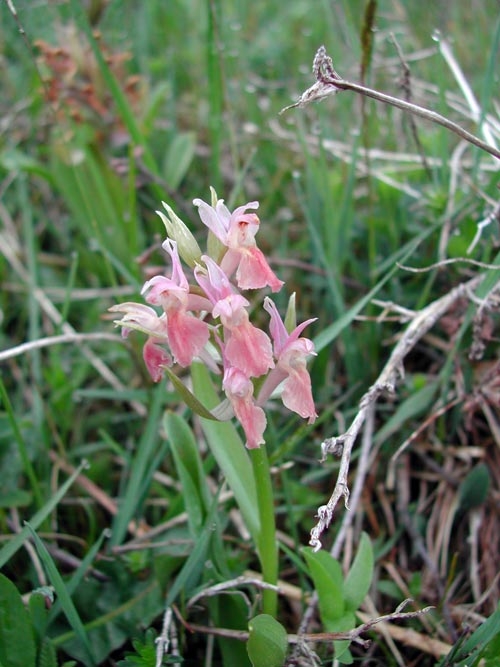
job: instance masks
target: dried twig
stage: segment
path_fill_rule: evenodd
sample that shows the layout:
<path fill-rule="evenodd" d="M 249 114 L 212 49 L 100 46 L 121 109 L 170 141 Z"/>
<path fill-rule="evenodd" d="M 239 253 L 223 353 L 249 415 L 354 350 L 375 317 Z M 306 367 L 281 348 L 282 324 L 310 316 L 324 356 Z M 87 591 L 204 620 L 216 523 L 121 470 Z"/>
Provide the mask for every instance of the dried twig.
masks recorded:
<path fill-rule="evenodd" d="M 317 551 L 322 547 L 320 537 L 329 525 L 338 502 L 343 496 L 346 507 L 348 507 L 349 499 L 348 474 L 352 449 L 358 435 L 368 415 L 374 408 L 381 395 L 385 393 L 393 393 L 397 378 L 404 375 L 404 359 L 417 343 L 433 326 L 436 322 L 456 301 L 470 293 L 481 281 L 484 276 L 478 276 L 458 286 L 420 311 L 416 313 L 408 327 L 391 354 L 387 363 L 375 383 L 370 387 L 361 400 L 359 410 L 347 431 L 340 436 L 328 438 L 322 443 L 323 461 L 329 453 L 341 447 L 342 454 L 338 476 L 333 492 L 327 504 L 318 508 L 318 522 L 311 531 L 310 545 Z"/>
<path fill-rule="evenodd" d="M 429 121 L 440 125 L 451 131 L 466 141 L 478 147 L 500 160 L 500 151 L 495 147 L 477 137 L 449 119 L 434 111 L 361 85 L 342 79 L 339 74 L 335 71 L 331 58 L 327 55 L 325 47 L 321 46 L 316 53 L 313 64 L 313 72 L 316 78 L 315 84 L 305 91 L 297 102 L 284 108 L 281 113 L 292 108 L 303 107 L 314 101 L 318 101 L 344 90 L 350 90 L 405 111 Z"/>
<path fill-rule="evenodd" d="M 293 644 L 306 641 L 311 642 L 330 642 L 338 640 L 343 640 L 354 641 L 366 646 L 367 642 L 360 637 L 380 623 L 384 623 L 415 618 L 427 613 L 435 607 L 429 606 L 413 612 L 404 612 L 403 610 L 411 600 L 406 600 L 399 605 L 395 612 L 375 618 L 369 618 L 364 623 L 350 631 L 342 632 L 333 632 L 307 633 L 302 635 L 288 634 L 288 643 Z M 247 641 L 249 637 L 249 631 L 235 630 L 224 628 L 217 628 L 189 623 L 189 627 L 191 631 L 197 631 L 206 634 L 232 638 L 241 641 Z"/>
<path fill-rule="evenodd" d="M 374 410 L 368 413 L 365 428 L 363 433 L 362 442 L 356 477 L 353 487 L 351 507 L 351 512 L 345 514 L 333 545 L 329 553 L 338 560 L 347 535 L 355 516 L 355 511 L 358 504 L 360 502 L 366 476 L 369 470 L 369 465 L 368 461 L 373 439 L 374 419 L 373 421 Z M 308 628 L 314 616 L 318 601 L 318 592 L 314 591 L 303 614 L 298 631 L 298 636 L 305 636 Z M 300 641 L 298 642 L 293 654 L 297 659 L 301 649 Z"/>
<path fill-rule="evenodd" d="M 162 629 L 160 636 L 155 640 L 156 644 L 156 658 L 155 667 L 160 667 L 164 664 L 163 659 L 169 652 L 170 645 L 172 645 L 172 649 L 170 654 L 172 659 L 168 662 L 176 667 L 179 667 L 181 662 L 178 645 L 176 625 L 173 621 L 172 607 L 167 607 L 164 614 Z M 175 661 L 175 657 L 179 657 L 179 661 Z"/>
<path fill-rule="evenodd" d="M 205 597 L 212 597 L 230 591 L 237 592 L 243 595 L 241 591 L 234 590 L 241 586 L 251 586 L 262 590 L 265 589 L 274 590 L 279 592 L 279 587 L 265 582 L 260 577 L 239 576 L 239 577 L 213 585 L 201 591 L 189 599 L 187 605 L 188 609 L 201 599 Z"/>
<path fill-rule="evenodd" d="M 4 361 L 13 357 L 21 355 L 33 350 L 60 344 L 63 343 L 80 343 L 95 340 L 107 340 L 119 342 L 124 340 L 121 336 L 115 334 L 105 333 L 88 333 L 84 334 L 71 331 L 65 334 L 46 337 L 26 342 L 17 346 L 4 350 L 0 352 L 0 362 Z"/>
<path fill-rule="evenodd" d="M 444 655 L 448 654 L 452 647 L 451 645 L 447 643 L 424 634 L 410 628 L 402 627 L 396 625 L 383 623 L 384 624 L 375 625 L 371 628 L 380 635 L 385 630 L 392 639 L 417 649 L 422 653 L 426 653 L 432 655 L 436 658 L 440 658 Z M 369 616 L 359 611 L 358 616 L 363 620 L 369 621 Z"/>
<path fill-rule="evenodd" d="M 487 227 L 494 222 L 500 222 L 500 201 L 494 207 L 492 211 L 482 220 L 477 223 L 477 230 L 475 235 L 472 241 L 467 250 L 467 253 L 470 254 L 476 246 L 480 239 L 482 235 L 483 229 Z"/>

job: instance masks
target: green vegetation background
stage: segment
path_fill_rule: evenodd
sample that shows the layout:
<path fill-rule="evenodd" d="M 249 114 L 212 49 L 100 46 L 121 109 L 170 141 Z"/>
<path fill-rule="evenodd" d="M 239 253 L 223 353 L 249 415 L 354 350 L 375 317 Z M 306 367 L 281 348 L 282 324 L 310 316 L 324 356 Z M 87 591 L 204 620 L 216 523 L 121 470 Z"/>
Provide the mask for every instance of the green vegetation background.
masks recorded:
<path fill-rule="evenodd" d="M 284 310 L 287 296 L 296 291 L 299 320 L 317 316 L 311 332 L 320 350 L 311 370 L 320 420 L 310 428 L 274 409 L 269 414 L 268 447 L 273 465 L 284 467 L 277 478 L 277 519 L 284 543 L 280 574 L 303 591 L 311 591 L 299 550 L 307 541 L 317 508 L 330 497 L 339 464 L 334 458 L 319 464 L 321 440 L 340 433 L 355 416 L 358 401 L 380 372 L 403 325 L 397 320 L 377 321 L 382 308 L 364 301 L 371 289 L 383 300 L 417 311 L 481 269 L 458 265 L 417 275 L 394 269 L 396 261 L 423 267 L 438 261 L 443 245 L 447 257 L 464 256 L 480 221 L 497 199 L 497 167 L 493 159 L 471 147 L 456 155 L 457 137 L 419 121 L 418 136 L 428 164 L 421 161 L 409 119 L 393 109 L 345 92 L 307 109 L 278 113 L 312 83 L 311 66 L 316 49 L 324 43 L 342 77 L 402 96 L 402 68 L 393 37 L 411 67 L 413 99 L 477 131 L 464 98 L 433 37 L 437 29 L 449 43 L 485 114 L 497 114 L 499 17 L 497 2 L 376 2 L 373 25 L 367 24 L 365 1 L 230 2 L 226 0 L 47 2 L 16 1 L 17 22 L 6 2 L 0 3 L 0 46 L 2 93 L 0 100 L 0 349 L 58 334 L 115 332 L 105 310 L 116 301 L 137 300 L 147 271 L 165 265 L 159 245 L 164 230 L 155 211 L 165 199 L 196 233 L 201 231 L 191 199 L 208 199 L 211 184 L 231 207 L 257 198 L 261 220 L 260 245 L 287 286 L 277 303 Z M 143 367 L 139 335 L 128 344 L 103 338 L 36 349 L 1 361 L 3 406 L 0 421 L 0 547 L 38 515 L 37 529 L 72 594 L 77 613 L 99 664 L 116 664 L 150 626 L 161 629 L 162 593 L 172 585 L 193 547 L 183 513 L 193 511 L 188 491 L 180 487 L 179 463 L 163 433 L 162 416 L 167 406 L 182 413 L 181 403 L 169 385 L 152 386 Z M 379 566 L 373 591 L 379 613 L 389 613 L 411 592 L 419 605 L 436 604 L 437 610 L 427 625 L 414 624 L 419 631 L 454 645 L 465 621 L 458 608 L 469 605 L 483 619 L 493 614 L 498 602 L 498 553 L 480 554 L 479 583 L 471 576 L 466 520 L 435 556 L 444 598 L 437 596 L 430 567 L 400 523 L 401 501 L 425 542 L 433 502 L 442 504 L 442 522 L 453 521 L 467 479 L 465 511 L 479 508 L 487 535 L 498 529 L 498 511 L 490 508 L 498 494 L 497 390 L 488 378 L 490 413 L 473 397 L 496 363 L 495 314 L 481 368 L 468 360 L 473 318 L 463 319 L 464 306 L 410 356 L 396 399 L 384 401 L 376 420 L 371 474 L 354 526 L 354 543 L 363 529 L 371 536 Z M 191 592 L 223 575 L 229 579 L 257 566 L 252 550 L 230 524 L 228 512 L 218 529 L 218 563 L 194 562 L 176 601 L 181 609 Z M 431 416 L 431 424 L 406 462 L 407 495 L 382 489 L 389 457 Z M 2 571 L 24 595 L 44 582 L 32 552 L 18 548 L 2 561 Z M 47 631 L 64 658 L 87 659 L 67 614 L 55 613 Z M 210 663 L 204 638 L 181 632 L 181 652 L 189 664 L 232 664 L 229 649 L 218 647 Z M 237 598 L 224 605 L 213 602 L 197 613 L 201 622 L 229 627 L 232 620 L 246 617 Z M 160 546 L 132 549 L 141 521 L 146 528 L 168 523 Z M 485 262 L 496 261 L 495 234 L 488 229 L 470 257 Z M 84 485 L 74 484 L 64 498 L 55 494 L 84 458 L 90 464 Z M 432 665 L 437 661 L 423 650 L 400 647 L 405 664 Z M 289 601 L 280 608 L 280 620 L 293 634 L 301 613 Z M 377 638 L 373 664 L 398 664 L 396 654 Z M 201 444 L 204 477 L 218 484 L 217 467 Z M 329 547 L 344 513 L 340 510 L 325 540 Z M 443 470 L 451 477 L 450 487 L 441 494 Z M 471 477 L 479 464 L 486 465 L 486 477 Z M 434 409 L 457 401 L 441 418 Z M 64 72 L 62 85 L 54 82 L 54 68 Z M 354 320 L 355 305 L 365 318 Z M 101 537 L 111 527 L 110 544 Z"/>

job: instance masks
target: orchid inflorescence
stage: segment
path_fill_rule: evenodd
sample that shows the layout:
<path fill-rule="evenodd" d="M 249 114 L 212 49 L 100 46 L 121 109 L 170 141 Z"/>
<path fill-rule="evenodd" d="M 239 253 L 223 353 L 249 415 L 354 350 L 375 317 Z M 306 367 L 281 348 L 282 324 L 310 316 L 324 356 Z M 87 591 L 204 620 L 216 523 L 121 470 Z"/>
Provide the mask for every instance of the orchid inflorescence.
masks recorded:
<path fill-rule="evenodd" d="M 255 212 L 259 202 L 251 202 L 237 208 L 231 213 L 212 188 L 211 206 L 200 199 L 193 200 L 201 220 L 209 229 L 207 253 L 203 255 L 195 238 L 183 222 L 166 203 L 162 202 L 166 212 L 157 211 L 166 227 L 168 236 L 162 246 L 171 258 L 171 276 L 157 275 L 146 282 L 141 291 L 149 305 L 129 302 L 113 306 L 109 310 L 123 315 L 115 324 L 122 327 L 122 336 L 127 337 L 132 329 L 140 331 L 148 336 L 143 348 L 144 361 L 153 381 L 157 382 L 174 363 L 187 368 L 196 358 L 205 363 L 211 371 L 223 374 L 222 387 L 226 396 L 224 409 L 213 410 L 213 415 L 237 418 L 244 430 L 247 448 L 257 448 L 265 442 L 263 436 L 267 421 L 262 407 L 281 384 L 281 401 L 290 410 L 313 423 L 317 417 L 312 396 L 310 377 L 306 365 L 306 357 L 315 354 L 312 341 L 299 335 L 315 318 L 286 327 L 272 299 L 266 296 L 263 305 L 270 317 L 270 336 L 250 322 L 248 309 L 251 304 L 240 291 L 269 287 L 272 292 L 278 292 L 284 284 L 273 272 L 254 238 L 261 222 Z M 289 305 L 286 322 L 295 321 L 294 298 Z M 181 263 L 181 258 L 189 268 L 196 284 L 190 284 Z"/>

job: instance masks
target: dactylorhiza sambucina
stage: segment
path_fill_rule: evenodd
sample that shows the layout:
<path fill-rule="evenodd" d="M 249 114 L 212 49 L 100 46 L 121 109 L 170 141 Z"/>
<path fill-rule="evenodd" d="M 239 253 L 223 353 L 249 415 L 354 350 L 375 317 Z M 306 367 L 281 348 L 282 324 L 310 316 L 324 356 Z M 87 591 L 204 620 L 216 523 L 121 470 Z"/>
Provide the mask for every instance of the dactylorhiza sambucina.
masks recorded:
<path fill-rule="evenodd" d="M 208 251 L 203 255 L 192 233 L 167 204 L 163 203 L 166 213 L 157 211 L 166 226 L 168 236 L 162 246 L 171 259 L 170 275 L 158 275 L 145 282 L 141 292 L 149 305 L 128 302 L 112 306 L 109 311 L 121 314 L 121 319 L 115 321 L 126 338 L 133 329 L 148 335 L 142 352 L 149 373 L 155 382 L 161 379 L 166 368 L 176 364 L 187 368 L 196 359 L 205 363 L 212 371 L 222 373 L 222 388 L 226 397 L 225 418 L 235 416 L 244 430 L 247 448 L 257 448 L 264 443 L 264 433 L 267 422 L 263 407 L 279 386 L 284 406 L 312 423 L 317 419 L 306 360 L 315 353 L 312 341 L 300 335 L 315 318 L 306 321 L 288 331 L 273 301 L 266 295 L 263 306 L 270 317 L 269 335 L 250 321 L 249 310 L 250 303 L 241 292 L 268 287 L 273 292 L 278 292 L 284 283 L 275 275 L 255 240 L 261 222 L 254 211 L 258 209 L 258 202 L 251 202 L 230 212 L 213 190 L 211 206 L 200 199 L 193 200 L 201 219 L 209 230 Z M 183 260 L 192 282 L 187 277 L 181 260 Z M 255 396 L 255 385 L 261 388 Z"/>

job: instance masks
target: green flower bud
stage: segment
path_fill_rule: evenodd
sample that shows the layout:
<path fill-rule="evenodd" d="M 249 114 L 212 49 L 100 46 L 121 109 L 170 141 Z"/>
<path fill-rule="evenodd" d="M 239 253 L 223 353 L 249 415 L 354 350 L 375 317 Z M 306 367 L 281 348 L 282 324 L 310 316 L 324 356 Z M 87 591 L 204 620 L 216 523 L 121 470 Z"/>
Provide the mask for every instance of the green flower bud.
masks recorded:
<path fill-rule="evenodd" d="M 297 325 L 296 316 L 296 294 L 295 292 L 290 296 L 289 300 L 284 322 L 286 330 L 290 333 L 295 329 Z"/>
<path fill-rule="evenodd" d="M 197 241 L 184 222 L 178 217 L 170 206 L 163 201 L 162 204 L 168 214 L 168 218 L 162 211 L 156 211 L 162 220 L 165 226 L 167 232 L 167 236 L 176 242 L 179 255 L 187 265 L 193 268 L 200 261 L 202 253 Z"/>

